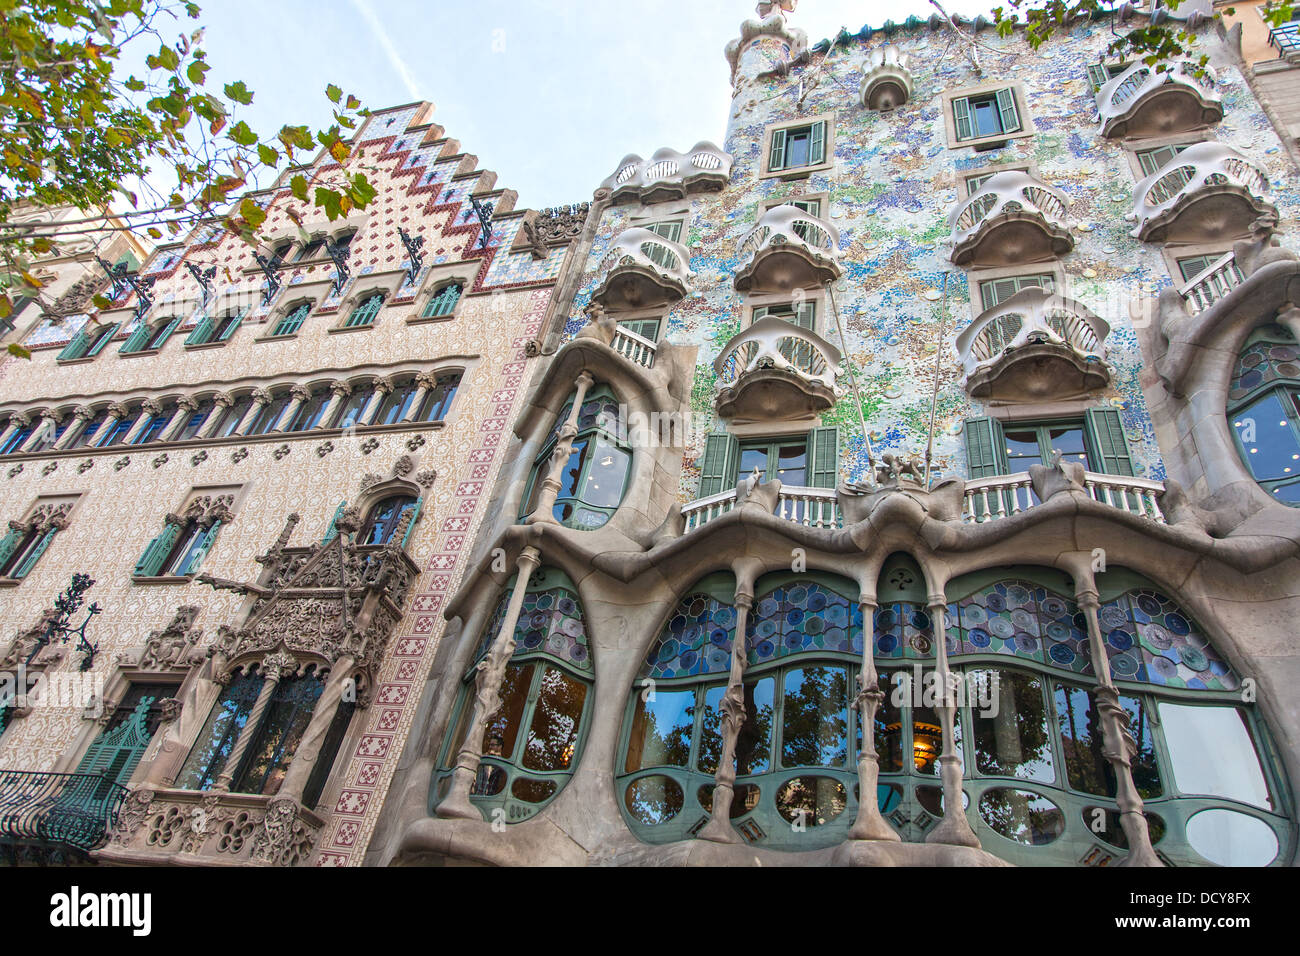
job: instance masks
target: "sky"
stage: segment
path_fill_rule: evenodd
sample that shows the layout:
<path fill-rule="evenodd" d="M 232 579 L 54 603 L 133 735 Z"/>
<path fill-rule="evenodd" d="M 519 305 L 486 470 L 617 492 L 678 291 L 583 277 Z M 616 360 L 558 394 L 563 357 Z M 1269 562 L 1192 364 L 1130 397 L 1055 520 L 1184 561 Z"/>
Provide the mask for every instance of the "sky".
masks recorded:
<path fill-rule="evenodd" d="M 239 116 L 268 136 L 285 123 L 319 128 L 331 122 L 324 86 L 332 81 L 373 109 L 427 99 L 436 105 L 432 118 L 498 176 L 497 187 L 517 190 L 519 207 L 541 208 L 586 200 L 629 152 L 647 157 L 664 145 L 683 152 L 700 140 L 723 141 L 731 87 L 723 47 L 739 34 L 740 22 L 755 15 L 753 4 L 739 0 L 698 0 L 675 4 L 631 3 L 603 0 L 200 0 L 212 84 L 241 79 L 256 93 L 253 105 Z M 816 41 L 848 29 L 934 13 L 927 0 L 805 0 L 788 20 Z M 940 0 L 949 12 L 974 16 L 996 5 L 997 0 Z M 174 33 L 194 29 L 189 21 L 176 23 Z"/>

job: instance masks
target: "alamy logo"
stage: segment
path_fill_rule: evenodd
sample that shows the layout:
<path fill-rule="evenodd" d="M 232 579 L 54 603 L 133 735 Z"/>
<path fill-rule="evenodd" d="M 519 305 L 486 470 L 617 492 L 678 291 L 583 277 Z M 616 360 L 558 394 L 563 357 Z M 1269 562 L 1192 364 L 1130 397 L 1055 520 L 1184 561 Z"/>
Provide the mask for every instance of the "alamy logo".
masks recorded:
<path fill-rule="evenodd" d="M 102 927 L 129 927 L 137 937 L 150 935 L 151 929 L 151 893 L 135 893 L 81 892 L 75 884 L 68 893 L 56 893 L 51 898 L 50 925 L 57 928 Z"/>

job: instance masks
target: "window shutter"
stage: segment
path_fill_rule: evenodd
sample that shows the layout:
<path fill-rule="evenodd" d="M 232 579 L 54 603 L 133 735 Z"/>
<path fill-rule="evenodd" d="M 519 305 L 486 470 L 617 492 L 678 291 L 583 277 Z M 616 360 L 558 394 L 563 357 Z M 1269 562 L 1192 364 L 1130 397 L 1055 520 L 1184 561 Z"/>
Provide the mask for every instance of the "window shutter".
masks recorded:
<path fill-rule="evenodd" d="M 96 355 L 110 342 L 120 329 L 120 323 L 112 326 L 110 330 L 101 336 L 86 353 L 86 357 L 92 357 Z"/>
<path fill-rule="evenodd" d="M 57 356 L 57 360 L 68 360 L 82 357 L 90 342 L 90 336 L 84 328 L 77 333 Z"/>
<path fill-rule="evenodd" d="M 125 786 L 130 779 L 145 752 L 152 737 L 148 729 L 148 711 L 155 701 L 154 697 L 146 696 L 141 698 L 131 716 L 117 727 L 102 734 L 89 748 L 74 772 L 78 774 L 101 774 L 110 782 Z M 100 800 L 107 795 L 107 787 L 93 789 L 86 788 L 78 794 L 84 799 L 93 795 Z"/>
<path fill-rule="evenodd" d="M 725 433 L 718 433 L 707 436 L 705 449 L 701 461 L 701 474 L 698 497 L 703 498 L 723 491 L 734 486 L 738 456 L 738 443 L 734 437 Z"/>
<path fill-rule="evenodd" d="M 199 345 L 207 343 L 213 327 L 214 322 L 210 315 L 205 314 L 187 337 L 185 341 L 185 345 Z"/>
<path fill-rule="evenodd" d="M 416 523 L 420 516 L 422 505 L 422 497 L 416 499 L 413 508 L 412 516 L 408 524 L 401 543 L 401 547 L 405 548 L 413 532 Z"/>
<path fill-rule="evenodd" d="M 174 546 L 181 531 L 181 526 L 168 523 L 162 532 L 149 543 L 139 560 L 133 573 L 137 576 L 148 577 L 157 575 L 163 562 Z"/>
<path fill-rule="evenodd" d="M 2 567 L 10 558 L 25 536 L 24 532 L 11 529 L 0 540 L 0 567 Z"/>
<path fill-rule="evenodd" d="M 786 130 L 777 130 L 772 134 L 771 149 L 769 159 L 769 171 L 775 171 L 783 169 L 785 165 L 785 152 Z"/>
<path fill-rule="evenodd" d="M 171 321 L 165 329 L 155 348 L 160 349 L 168 340 L 175 330 L 180 325 L 183 317 L 177 317 Z"/>
<path fill-rule="evenodd" d="M 1099 90 L 1110 78 L 1109 74 L 1106 68 L 1103 64 L 1088 64 L 1087 69 L 1089 80 L 1094 90 Z"/>
<path fill-rule="evenodd" d="M 810 331 L 814 331 L 816 324 L 815 319 L 816 303 L 812 301 L 804 301 L 799 306 L 795 315 L 795 324 Z"/>
<path fill-rule="evenodd" d="M 824 162 L 826 121 L 822 121 L 814 124 L 811 129 L 809 152 L 809 165 L 816 165 Z"/>
<path fill-rule="evenodd" d="M 1106 474 L 1134 477 L 1135 473 L 1118 409 L 1102 407 L 1085 411 L 1086 429 L 1095 453 L 1095 461 Z"/>
<path fill-rule="evenodd" d="M 969 478 L 974 479 L 1005 474 L 1007 469 L 1001 451 L 1004 446 L 1001 424 L 993 418 L 983 417 L 966 420 L 964 428 L 965 439 L 968 459 L 968 470 Z"/>
<path fill-rule="evenodd" d="M 127 338 L 119 348 L 119 353 L 129 353 L 139 351 L 148 339 L 150 332 L 149 326 L 142 320 L 136 328 Z"/>
<path fill-rule="evenodd" d="M 241 311 L 237 317 L 221 334 L 217 340 L 223 342 L 229 340 L 242 323 L 243 318 L 247 315 L 249 310 L 247 307 Z"/>
<path fill-rule="evenodd" d="M 184 575 L 193 574 L 197 572 L 214 542 L 221 525 L 221 521 L 215 521 L 205 534 L 195 552 L 186 566 L 177 570 L 177 575 Z"/>
<path fill-rule="evenodd" d="M 810 431 L 808 437 L 809 485 L 813 487 L 833 489 L 838 483 L 840 457 L 839 450 L 838 427 L 817 427 Z"/>
<path fill-rule="evenodd" d="M 58 528 L 50 528 L 39 542 L 28 554 L 18 567 L 10 571 L 9 576 L 13 579 L 20 579 L 25 577 L 35 565 L 48 547 L 57 533 Z"/>
<path fill-rule="evenodd" d="M 968 101 L 965 97 L 952 100 L 956 134 L 956 140 L 961 141 L 973 138 L 971 118 Z"/>
<path fill-rule="evenodd" d="M 996 94 L 1003 129 L 1005 133 L 1018 132 L 1021 128 L 1021 123 L 1015 101 L 1014 95 L 1011 89 L 999 89 Z"/>
<path fill-rule="evenodd" d="M 336 510 L 327 527 L 322 543 L 327 543 L 337 536 L 338 532 L 336 527 L 337 523 L 342 516 L 347 504 L 346 500 L 340 502 Z"/>

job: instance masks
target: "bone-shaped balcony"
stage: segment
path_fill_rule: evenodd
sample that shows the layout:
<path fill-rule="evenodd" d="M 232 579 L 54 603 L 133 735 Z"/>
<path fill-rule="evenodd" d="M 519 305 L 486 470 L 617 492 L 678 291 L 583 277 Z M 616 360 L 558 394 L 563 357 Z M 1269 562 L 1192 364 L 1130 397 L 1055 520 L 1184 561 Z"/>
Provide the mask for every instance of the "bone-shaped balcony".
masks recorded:
<path fill-rule="evenodd" d="M 837 398 L 835 379 L 839 373 L 841 356 L 836 348 L 816 334 L 779 318 L 769 316 L 759 320 L 731 339 L 713 364 L 718 377 L 716 405 L 719 416 L 738 421 L 793 420 L 819 413 L 833 406 Z"/>
<path fill-rule="evenodd" d="M 1063 194 L 1026 173 L 1017 171 L 996 174 L 983 183 L 950 217 L 953 247 L 950 260 L 956 265 L 970 267 L 995 267 L 1048 260 L 1067 254 L 1075 244 L 1067 222 L 1067 200 Z"/>
<path fill-rule="evenodd" d="M 1022 403 L 1077 398 L 1110 384 L 1110 372 L 1104 360 L 1104 342 L 1110 326 L 1078 302 L 1038 288 L 1028 288 L 979 315 L 958 337 L 956 345 L 966 372 L 966 389 L 972 396 L 989 402 Z"/>
<path fill-rule="evenodd" d="M 838 259 L 839 234 L 836 228 L 820 218 L 792 205 L 780 205 L 766 211 L 739 243 L 738 254 L 744 263 L 734 276 L 735 289 L 740 292 L 784 292 L 799 288 L 811 288 L 838 278 L 842 272 Z"/>
<path fill-rule="evenodd" d="M 689 256 L 685 247 L 644 228 L 632 228 L 624 231 L 612 242 L 599 267 L 601 279 L 592 296 L 592 301 L 600 303 L 607 311 L 613 312 L 667 305 L 679 300 L 686 294 L 688 281 L 692 274 L 689 269 Z"/>
<path fill-rule="evenodd" d="M 694 146 L 688 154 L 682 154 L 670 148 L 659 149 L 648 161 L 633 153 L 625 157 L 615 172 L 601 184 L 601 188 L 610 190 L 613 202 L 639 202 L 645 204 L 683 198 L 693 192 L 721 190 L 729 181 L 732 164 L 732 157 L 708 141 L 702 141 Z"/>
<path fill-rule="evenodd" d="M 1096 98 L 1104 137 L 1111 138 L 1156 136 L 1194 130 L 1216 123 L 1223 118 L 1223 110 L 1219 96 L 1214 89 L 1214 75 L 1207 67 L 1203 76 L 1197 76 L 1198 67 L 1189 61 L 1176 61 L 1163 73 L 1139 61 L 1111 79 L 1098 90 Z"/>
<path fill-rule="evenodd" d="M 904 104 L 911 98 L 914 87 L 913 74 L 911 68 L 911 57 L 894 46 L 889 44 L 874 49 L 870 52 L 859 91 L 860 102 L 865 108 L 880 111 L 888 111 Z"/>
<path fill-rule="evenodd" d="M 1267 196 L 1267 179 L 1263 170 L 1232 147 L 1216 142 L 1202 142 L 1190 146 L 1173 156 L 1162 166 L 1136 186 L 1133 210 L 1127 218 L 1137 224 L 1130 234 L 1140 240 L 1150 242 L 1211 242 L 1250 236 L 1252 223 L 1264 216 L 1277 216 L 1277 211 Z"/>

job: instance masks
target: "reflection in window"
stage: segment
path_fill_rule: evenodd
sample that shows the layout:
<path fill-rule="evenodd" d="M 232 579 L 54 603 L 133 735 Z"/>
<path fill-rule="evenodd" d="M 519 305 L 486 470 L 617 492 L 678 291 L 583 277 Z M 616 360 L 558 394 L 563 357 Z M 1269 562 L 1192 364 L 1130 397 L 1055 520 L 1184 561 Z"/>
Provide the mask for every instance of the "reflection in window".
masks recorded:
<path fill-rule="evenodd" d="M 973 738 L 976 768 L 982 773 L 1040 780 L 1050 783 L 1055 779 L 1043 682 L 1039 676 L 1019 671 L 972 671 L 969 675 L 986 689 L 979 698 L 993 700 L 990 716 L 978 708 L 973 711 Z"/>
<path fill-rule="evenodd" d="M 409 495 L 397 495 L 382 500 L 372 507 L 357 539 L 359 544 L 368 545 L 379 545 L 389 543 L 407 513 L 414 511 L 418 514 L 418 501 Z M 406 530 L 408 534 L 415 520 L 413 516 Z M 405 544 L 405 539 L 398 543 Z"/>
<path fill-rule="evenodd" d="M 1197 706 L 1161 701 L 1158 707 L 1161 726 L 1172 764 L 1175 785 L 1181 793 L 1215 795 L 1269 809 L 1275 809 L 1243 714 L 1238 708 Z"/>
<path fill-rule="evenodd" d="M 210 714 L 175 782 L 177 789 L 194 790 L 208 790 L 215 784 L 235 743 L 246 724 L 261 689 L 263 678 L 256 670 L 242 670 L 226 686 Z"/>
<path fill-rule="evenodd" d="M 1291 334 L 1282 326 L 1274 324 L 1262 327 L 1251 334 L 1239 356 L 1229 388 L 1227 415 L 1241 458 L 1256 481 L 1276 499 L 1292 505 L 1300 505 L 1300 404 L 1300 350 Z"/>

